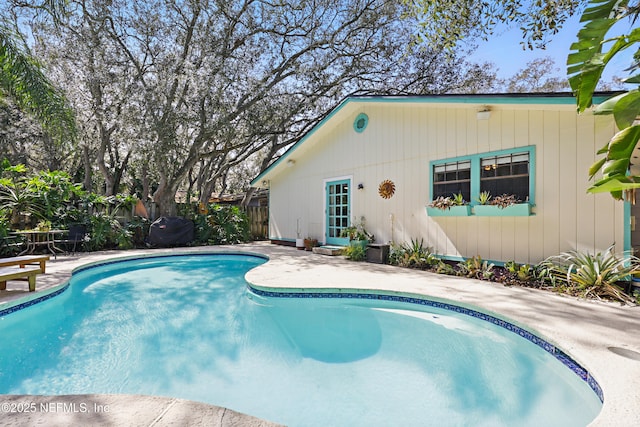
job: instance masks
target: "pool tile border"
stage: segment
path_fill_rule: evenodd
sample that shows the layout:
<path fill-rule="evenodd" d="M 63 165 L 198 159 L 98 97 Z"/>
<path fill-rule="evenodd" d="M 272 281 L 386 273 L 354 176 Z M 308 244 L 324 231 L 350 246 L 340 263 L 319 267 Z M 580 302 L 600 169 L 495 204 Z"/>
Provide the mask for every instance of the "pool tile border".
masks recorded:
<path fill-rule="evenodd" d="M 250 291 L 262 297 L 279 298 L 323 298 L 380 300 L 413 304 L 442 309 L 473 317 L 488 322 L 512 332 L 531 342 L 549 353 L 567 367 L 588 384 L 601 401 L 604 402 L 604 397 L 602 389 L 598 383 L 587 370 L 562 350 L 546 340 L 521 327 L 507 321 L 486 313 L 453 304 L 425 298 L 420 298 L 413 296 L 394 295 L 382 293 L 358 292 L 349 291 L 339 292 L 332 291 L 328 292 L 311 291 L 307 292 L 293 291 L 277 291 L 261 289 L 249 283 L 248 287 Z"/>
<path fill-rule="evenodd" d="M 52 298 L 62 293 L 67 290 L 69 286 L 69 281 L 57 289 L 52 292 L 38 296 L 38 297 L 21 302 L 4 309 L 0 309 L 0 317 L 2 317 L 34 305 Z"/>

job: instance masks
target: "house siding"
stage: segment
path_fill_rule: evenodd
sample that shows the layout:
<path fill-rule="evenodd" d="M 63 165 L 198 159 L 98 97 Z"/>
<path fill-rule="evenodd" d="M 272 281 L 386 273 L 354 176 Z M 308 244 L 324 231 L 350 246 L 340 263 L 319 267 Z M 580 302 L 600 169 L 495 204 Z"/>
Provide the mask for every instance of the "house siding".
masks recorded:
<path fill-rule="evenodd" d="M 574 105 L 492 105 L 490 120 L 477 120 L 476 107 L 462 104 L 378 103 L 352 103 L 336 114 L 287 157 L 296 162 L 290 167 L 281 166 L 267 175 L 270 181 L 270 238 L 295 239 L 298 235 L 295 224 L 300 223 L 300 237 L 312 237 L 324 242 L 324 182 L 336 178 L 350 177 L 352 181 L 351 218 L 359 220 L 364 216 L 367 230 L 376 235 L 376 241 L 401 243 L 420 238 L 437 253 L 451 257 L 470 257 L 478 255 L 485 259 L 536 263 L 549 256 L 571 249 L 602 251 L 615 242 L 617 250 L 624 250 L 624 204 L 613 200 L 608 194 L 587 194 L 589 166 L 595 161 L 595 152 L 605 144 L 616 131 L 610 116 L 576 115 Z M 430 201 L 430 162 L 451 158 L 535 145 L 535 200 L 534 215 L 527 217 L 429 217 L 424 208 Z M 385 178 L 394 181 L 396 188 L 395 196 L 385 200 L 378 195 L 378 186 Z M 354 132 L 353 122 L 359 113 L 367 113 L 369 120 L 367 128 L 361 133 Z M 364 190 L 356 189 L 361 182 Z"/>

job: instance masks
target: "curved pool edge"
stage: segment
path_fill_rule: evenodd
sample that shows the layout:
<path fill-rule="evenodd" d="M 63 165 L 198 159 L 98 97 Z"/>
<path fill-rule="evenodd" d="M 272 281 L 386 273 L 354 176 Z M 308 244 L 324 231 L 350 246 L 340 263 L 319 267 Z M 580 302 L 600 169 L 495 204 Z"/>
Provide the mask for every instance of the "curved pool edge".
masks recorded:
<path fill-rule="evenodd" d="M 500 284 L 386 265 L 353 262 L 341 257 L 330 257 L 279 247 L 268 249 L 269 261 L 249 271 L 245 278 L 251 286 L 285 292 L 292 290 L 325 290 L 333 292 L 337 289 L 358 289 L 367 288 L 374 291 L 392 292 L 406 292 L 434 299 L 442 298 L 462 306 L 478 308 L 487 313 L 497 313 L 499 317 L 510 319 L 554 343 L 590 372 L 600 386 L 604 399 L 601 411 L 588 426 L 625 426 L 640 425 L 640 413 L 637 409 L 640 401 L 640 363 L 614 355 L 609 349 L 613 344 L 640 353 L 640 306 L 625 306 L 599 301 L 579 299 L 549 292 L 519 287 L 507 287 Z"/>
<path fill-rule="evenodd" d="M 456 304 L 455 301 L 419 294 L 404 292 L 388 292 L 364 288 L 338 289 L 316 288 L 308 289 L 304 288 L 292 289 L 287 289 L 264 287 L 248 283 L 248 287 L 250 291 L 260 296 L 270 298 L 306 298 L 371 300 L 397 302 L 446 310 L 461 314 L 485 321 L 514 333 L 527 340 L 548 353 L 568 368 L 588 385 L 603 404 L 604 402 L 603 390 L 600 385 L 590 372 L 559 346 L 553 343 L 538 332 L 520 323 L 495 313 L 485 311 L 481 308 L 465 304 Z"/>
<path fill-rule="evenodd" d="M 456 300 L 456 304 L 467 304 L 512 319 L 537 331 L 569 350 L 572 357 L 591 371 L 603 390 L 605 401 L 599 415 L 589 426 L 625 426 L 640 425 L 640 413 L 637 409 L 640 401 L 640 362 L 614 354 L 609 348 L 614 347 L 640 352 L 640 308 L 595 301 L 587 301 L 532 289 L 510 287 L 474 280 L 382 265 L 350 262 L 341 257 L 328 257 L 264 242 L 254 242 L 249 244 L 218 247 L 193 247 L 187 251 L 227 252 L 245 254 L 258 254 L 269 261 L 247 272 L 245 279 L 251 284 L 278 289 L 308 288 L 350 288 L 356 283 L 366 283 L 368 287 L 385 290 L 410 290 L 417 294 Z M 142 249 L 137 250 L 82 253 L 61 257 L 47 265 L 47 275 L 51 284 L 59 286 L 71 277 L 71 270 L 97 260 L 108 260 L 125 255 L 135 257 L 160 253 L 175 254 L 177 249 Z M 40 284 L 47 281 L 38 279 L 38 287 L 34 295 L 21 292 L 33 299 L 46 292 Z M 10 296 L 0 294 L 0 310 L 13 302 Z"/>
<path fill-rule="evenodd" d="M 71 280 L 75 274 L 84 271 L 101 266 L 134 260 L 181 256 L 233 255 L 249 256 L 258 258 L 268 261 L 269 257 L 261 253 L 255 252 L 236 250 L 210 250 L 206 251 L 200 250 L 190 251 L 167 252 L 161 253 L 154 252 L 134 255 L 110 257 L 106 259 L 89 262 L 79 265 L 72 269 L 68 278 L 59 284 L 33 293 L 30 293 L 23 297 L 1 304 L 0 305 L 0 317 L 7 315 L 42 302 L 55 297 L 61 294 L 67 290 L 71 284 Z"/>

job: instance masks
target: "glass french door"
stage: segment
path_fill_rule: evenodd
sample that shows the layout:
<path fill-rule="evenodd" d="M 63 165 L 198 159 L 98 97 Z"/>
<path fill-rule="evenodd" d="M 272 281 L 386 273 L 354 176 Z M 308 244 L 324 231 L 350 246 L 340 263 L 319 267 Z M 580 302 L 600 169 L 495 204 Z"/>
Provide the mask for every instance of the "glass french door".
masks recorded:
<path fill-rule="evenodd" d="M 343 245 L 348 244 L 348 238 L 344 238 L 340 236 L 342 229 L 348 227 L 350 222 L 350 188 L 351 186 L 350 179 L 344 179 L 335 181 L 327 182 L 325 187 L 326 203 L 326 244 Z"/>

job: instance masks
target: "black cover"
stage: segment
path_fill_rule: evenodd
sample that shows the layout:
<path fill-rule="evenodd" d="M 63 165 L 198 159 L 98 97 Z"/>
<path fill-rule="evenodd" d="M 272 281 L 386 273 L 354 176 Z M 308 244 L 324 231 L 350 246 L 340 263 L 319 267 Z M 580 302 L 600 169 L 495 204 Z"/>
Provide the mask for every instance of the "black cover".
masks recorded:
<path fill-rule="evenodd" d="M 194 240 L 194 226 L 193 222 L 187 219 L 179 217 L 160 217 L 150 225 L 148 243 L 153 246 L 164 247 L 186 245 Z"/>

